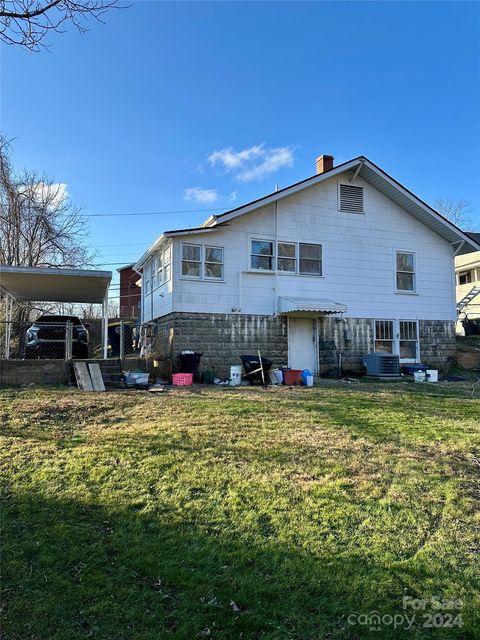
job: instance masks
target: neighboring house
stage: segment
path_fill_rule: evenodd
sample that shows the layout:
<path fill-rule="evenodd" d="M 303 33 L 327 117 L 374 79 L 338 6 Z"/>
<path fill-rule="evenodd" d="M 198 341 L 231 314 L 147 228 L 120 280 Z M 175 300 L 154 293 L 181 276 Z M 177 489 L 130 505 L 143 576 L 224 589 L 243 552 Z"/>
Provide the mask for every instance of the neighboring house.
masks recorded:
<path fill-rule="evenodd" d="M 150 324 L 156 351 L 175 356 L 184 348 L 205 353 L 201 364 L 214 367 L 218 373 L 227 373 L 231 364 L 239 364 L 238 355 L 258 352 L 278 363 L 323 373 L 336 365 L 338 352 L 342 352 L 344 369 L 360 369 L 363 354 L 375 351 L 398 353 L 403 362 L 423 361 L 434 366 L 442 366 L 454 348 L 455 301 L 454 254 L 480 250 L 477 243 L 362 155 L 334 168 L 332 156 L 320 156 L 314 176 L 221 215 L 209 217 L 200 228 L 165 231 L 133 267 L 142 273 L 142 322 Z"/>
<path fill-rule="evenodd" d="M 457 256 L 455 260 L 456 290 L 456 297 L 459 313 L 459 322 L 457 326 L 457 331 L 463 334 L 463 329 L 461 321 L 466 319 L 471 320 L 480 319 L 480 251 L 476 251 Z M 480 244 L 480 233 L 469 233 L 468 235 L 478 244 Z"/>
<path fill-rule="evenodd" d="M 141 297 L 140 278 L 139 274 L 133 270 L 133 263 L 117 269 L 120 276 L 120 288 L 119 286 L 120 304 L 119 306 L 121 319 L 134 319 L 139 318 Z"/>

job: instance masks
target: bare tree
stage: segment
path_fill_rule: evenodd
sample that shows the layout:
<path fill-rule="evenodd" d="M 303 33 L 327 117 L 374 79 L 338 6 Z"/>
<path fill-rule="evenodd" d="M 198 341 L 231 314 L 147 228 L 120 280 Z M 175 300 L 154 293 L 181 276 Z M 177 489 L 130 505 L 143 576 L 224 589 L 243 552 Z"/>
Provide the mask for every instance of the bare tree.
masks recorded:
<path fill-rule="evenodd" d="M 435 203 L 435 209 L 451 222 L 464 230 L 473 231 L 477 226 L 473 221 L 470 215 L 472 211 L 469 202 L 462 198 L 456 200 L 447 198 L 438 198 Z"/>
<path fill-rule="evenodd" d="M 87 232 L 86 220 L 81 211 L 70 199 L 63 184 L 56 183 L 45 176 L 33 171 L 26 171 L 16 174 L 11 165 L 9 144 L 0 137 L 0 264 L 19 266 L 34 266 L 67 267 L 92 266 L 95 256 L 86 246 Z"/>
<path fill-rule="evenodd" d="M 89 17 L 93 17 L 102 23 L 104 12 L 112 8 L 120 8 L 116 0 L 0 0 L 0 39 L 7 44 L 18 45 L 32 51 L 38 51 L 45 46 L 44 40 L 49 31 L 63 32 L 65 24 L 71 23 L 83 34 L 86 30 L 86 22 Z"/>

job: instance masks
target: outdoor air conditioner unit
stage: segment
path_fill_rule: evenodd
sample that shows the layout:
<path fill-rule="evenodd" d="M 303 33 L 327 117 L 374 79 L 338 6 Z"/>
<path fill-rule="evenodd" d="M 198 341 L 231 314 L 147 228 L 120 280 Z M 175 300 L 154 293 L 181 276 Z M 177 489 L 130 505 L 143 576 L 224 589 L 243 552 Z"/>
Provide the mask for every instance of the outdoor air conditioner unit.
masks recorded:
<path fill-rule="evenodd" d="M 368 354 L 363 357 L 363 365 L 367 376 L 396 377 L 400 376 L 400 368 L 399 357 L 398 355 L 383 353 L 371 353 L 373 354 Z"/>

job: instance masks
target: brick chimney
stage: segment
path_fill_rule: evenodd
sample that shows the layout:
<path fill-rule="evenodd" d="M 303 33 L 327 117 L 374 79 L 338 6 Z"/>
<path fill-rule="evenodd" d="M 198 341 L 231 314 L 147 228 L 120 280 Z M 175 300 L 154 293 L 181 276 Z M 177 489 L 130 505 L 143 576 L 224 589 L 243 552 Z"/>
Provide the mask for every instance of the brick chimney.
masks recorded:
<path fill-rule="evenodd" d="M 316 173 L 321 174 L 332 169 L 333 169 L 334 157 L 329 155 L 320 155 L 316 160 Z"/>

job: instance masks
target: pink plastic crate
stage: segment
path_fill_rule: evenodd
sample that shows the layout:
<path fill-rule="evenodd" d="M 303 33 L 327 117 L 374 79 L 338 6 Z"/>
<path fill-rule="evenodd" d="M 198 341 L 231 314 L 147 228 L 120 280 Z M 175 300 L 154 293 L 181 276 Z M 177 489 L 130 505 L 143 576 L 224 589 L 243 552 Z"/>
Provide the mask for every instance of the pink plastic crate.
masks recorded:
<path fill-rule="evenodd" d="M 172 375 L 172 384 L 175 386 L 188 386 L 193 384 L 193 373 L 178 373 Z"/>

